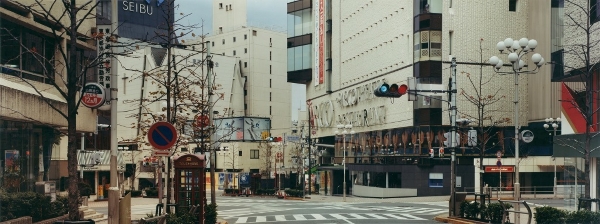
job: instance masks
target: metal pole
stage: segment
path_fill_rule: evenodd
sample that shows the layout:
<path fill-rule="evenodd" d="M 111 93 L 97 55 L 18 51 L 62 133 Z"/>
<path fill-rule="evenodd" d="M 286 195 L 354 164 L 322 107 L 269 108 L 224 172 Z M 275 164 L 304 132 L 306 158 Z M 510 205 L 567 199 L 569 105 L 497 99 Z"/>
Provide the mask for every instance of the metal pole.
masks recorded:
<path fill-rule="evenodd" d="M 557 196 L 557 172 L 556 161 L 556 157 L 553 158 L 554 162 L 554 191 L 553 189 L 554 194 L 554 198 L 558 197 Z M 556 135 L 556 129 L 557 129 L 555 126 L 553 134 L 553 140 Z"/>
<path fill-rule="evenodd" d="M 111 56 L 111 81 L 110 86 L 111 96 L 110 103 L 111 107 L 110 128 L 110 134 L 111 138 L 110 145 L 110 187 L 108 191 L 109 202 L 108 203 L 108 224 L 119 224 L 119 196 L 117 165 L 118 142 L 117 137 L 117 121 L 118 85 L 117 68 L 118 62 L 114 54 Z M 111 27 L 113 38 L 118 38 L 118 0 L 112 0 L 111 5 Z M 114 53 L 119 49 L 111 48 L 112 52 Z"/>
<path fill-rule="evenodd" d="M 519 94 L 518 77 L 519 61 L 521 57 L 520 56 L 518 61 L 517 59 L 517 63 L 513 63 L 514 79 L 515 84 L 514 99 L 514 105 L 515 103 L 514 111 L 515 121 L 514 125 L 515 131 L 514 135 L 515 153 L 515 172 L 514 195 L 514 200 L 519 201 L 520 199 L 520 192 L 519 169 Z M 515 213 L 515 223 L 520 223 L 520 213 Z M 515 207 L 515 211 L 520 211 L 520 204 L 516 202 Z"/>
<path fill-rule="evenodd" d="M 81 152 L 79 153 L 84 153 L 85 147 L 85 142 L 84 144 L 85 138 L 85 133 L 82 133 L 81 136 Z M 84 165 L 87 165 L 85 164 L 79 164 L 81 168 L 80 173 L 80 181 L 83 181 L 84 173 L 83 174 L 84 169 Z"/>
<path fill-rule="evenodd" d="M 346 132 L 345 130 L 342 134 L 343 134 L 343 162 L 342 160 L 343 166 L 343 201 L 346 202 L 346 165 L 345 158 L 346 160 Z"/>
<path fill-rule="evenodd" d="M 308 185 L 309 183 L 308 190 L 308 194 L 311 195 L 312 193 L 312 188 L 311 190 L 312 184 L 312 170 L 311 172 L 312 166 L 311 167 L 312 159 L 312 154 L 311 135 L 311 111 L 310 107 L 311 105 L 309 102 L 308 107 L 308 132 L 308 161 L 309 159 L 308 168 Z"/>
<path fill-rule="evenodd" d="M 451 127 L 450 140 L 449 145 L 451 149 L 452 158 L 451 159 L 451 198 L 450 215 L 451 217 L 455 215 L 455 209 L 456 211 L 455 205 L 456 181 L 456 177 L 455 173 L 456 171 L 455 152 L 455 148 L 454 144 L 456 140 L 456 113 L 457 115 L 456 98 L 457 89 L 456 82 L 456 59 L 454 56 L 451 63 L 450 97 L 451 123 Z"/>

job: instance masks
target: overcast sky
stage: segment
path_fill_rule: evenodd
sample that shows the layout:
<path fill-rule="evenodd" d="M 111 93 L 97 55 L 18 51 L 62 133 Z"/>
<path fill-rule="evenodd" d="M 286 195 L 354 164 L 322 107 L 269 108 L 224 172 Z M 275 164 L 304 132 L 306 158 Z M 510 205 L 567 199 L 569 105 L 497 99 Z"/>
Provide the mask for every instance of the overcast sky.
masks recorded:
<path fill-rule="evenodd" d="M 247 21 L 249 26 L 268 28 L 283 32 L 287 31 L 287 3 L 294 0 L 247 0 Z M 180 6 L 176 11 L 177 16 L 181 13 L 188 16 L 179 22 L 184 25 L 192 25 L 196 24 L 199 26 L 204 24 L 203 30 L 194 31 L 195 34 L 208 33 L 212 32 L 212 6 L 213 0 L 176 0 L 176 4 Z M 298 109 L 306 110 L 305 95 L 305 89 L 304 85 L 292 84 L 292 103 L 291 108 L 292 116 L 292 120 L 297 120 L 297 115 Z"/>

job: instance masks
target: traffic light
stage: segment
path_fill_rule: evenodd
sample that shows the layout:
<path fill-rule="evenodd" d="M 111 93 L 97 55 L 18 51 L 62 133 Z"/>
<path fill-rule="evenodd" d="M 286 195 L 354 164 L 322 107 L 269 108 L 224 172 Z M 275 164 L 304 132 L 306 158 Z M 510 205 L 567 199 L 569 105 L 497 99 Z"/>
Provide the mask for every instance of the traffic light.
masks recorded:
<path fill-rule="evenodd" d="M 432 148 L 429 149 L 430 158 L 433 158 L 434 156 L 434 149 Z"/>
<path fill-rule="evenodd" d="M 270 142 L 280 142 L 282 141 L 282 137 L 273 137 L 271 136 L 267 138 L 267 141 Z"/>
<path fill-rule="evenodd" d="M 439 157 L 444 157 L 444 149 L 445 148 L 441 147 L 439 149 Z"/>
<path fill-rule="evenodd" d="M 444 146 L 449 147 L 456 147 L 460 141 L 460 137 L 458 133 L 456 132 L 455 131 L 455 136 L 454 141 L 452 146 L 449 145 L 450 139 L 450 132 L 445 132 L 444 135 L 445 140 L 443 142 Z"/>
<path fill-rule="evenodd" d="M 375 96 L 380 97 L 398 98 L 407 93 L 408 89 L 408 86 L 404 84 L 401 85 L 395 84 L 390 85 L 386 83 L 384 83 L 378 88 L 374 91 Z"/>

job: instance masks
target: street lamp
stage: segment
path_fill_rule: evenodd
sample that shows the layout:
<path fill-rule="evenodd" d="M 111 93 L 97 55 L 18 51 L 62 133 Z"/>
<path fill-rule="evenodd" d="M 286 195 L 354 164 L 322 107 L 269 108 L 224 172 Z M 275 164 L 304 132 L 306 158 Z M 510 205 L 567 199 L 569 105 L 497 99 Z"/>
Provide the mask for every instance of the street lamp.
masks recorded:
<path fill-rule="evenodd" d="M 536 65 L 532 70 L 523 70 L 526 64 L 526 63 L 522 58 L 529 53 L 534 51 L 537 46 L 537 41 L 533 39 L 522 38 L 515 42 L 512 38 L 506 38 L 505 40 L 497 43 L 497 49 L 502 53 L 506 50 L 507 57 L 512 65 L 512 71 L 502 72 L 499 70 L 504 67 L 503 61 L 496 56 L 492 56 L 489 60 L 489 64 L 493 66 L 495 72 L 502 75 L 507 74 L 513 74 L 514 76 L 515 93 L 514 98 L 514 112 L 515 120 L 514 124 L 515 132 L 515 168 L 514 199 L 518 201 L 520 197 L 519 168 L 519 97 L 518 78 L 519 74 L 533 74 L 538 72 L 540 68 L 545 62 L 542 56 L 538 53 L 532 54 L 531 59 Z M 519 223 L 520 219 L 519 215 L 515 212 L 515 223 Z M 515 210 L 519 210 L 521 205 L 517 203 L 515 206 Z"/>
<path fill-rule="evenodd" d="M 343 162 L 342 160 L 343 168 L 343 200 L 345 203 L 346 199 L 346 164 L 345 160 L 346 156 L 346 134 L 350 133 L 351 137 L 355 133 L 352 129 L 352 125 L 348 124 L 347 125 L 343 125 L 339 124 L 341 125 L 337 125 L 337 130 L 335 132 L 336 135 L 340 135 L 340 131 L 343 138 Z M 347 131 L 350 130 L 350 132 Z"/>
<path fill-rule="evenodd" d="M 548 131 L 553 130 L 553 138 L 556 136 L 556 133 L 561 121 L 561 118 L 555 118 L 557 119 L 551 118 L 546 118 L 545 121 L 547 123 L 542 126 Z M 557 196 L 557 176 L 556 163 L 556 159 L 555 157 L 553 158 L 554 162 L 554 188 L 553 186 L 554 198 L 558 197 Z M 552 141 L 552 143 L 554 143 L 554 138 Z"/>

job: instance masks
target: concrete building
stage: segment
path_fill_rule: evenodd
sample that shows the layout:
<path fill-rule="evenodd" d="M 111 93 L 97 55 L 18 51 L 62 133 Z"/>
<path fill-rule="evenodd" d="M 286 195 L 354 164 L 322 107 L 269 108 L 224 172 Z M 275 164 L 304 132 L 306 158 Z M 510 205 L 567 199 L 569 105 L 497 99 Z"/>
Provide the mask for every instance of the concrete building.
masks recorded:
<path fill-rule="evenodd" d="M 185 42 L 189 44 L 204 42 L 210 43 L 210 54 L 228 56 L 238 58 L 242 76 L 245 80 L 244 89 L 244 111 L 240 114 L 231 114 L 230 117 L 247 117 L 270 118 L 270 132 L 266 136 L 283 137 L 291 132 L 291 86 L 286 80 L 286 37 L 285 33 L 254 27 L 249 27 L 247 23 L 246 0 L 214 0 L 213 5 L 213 29 L 211 34 L 203 38 Z M 217 169 L 222 170 L 233 170 L 253 174 L 262 173 L 262 178 L 274 179 L 277 167 L 280 175 L 282 169 L 289 173 L 287 160 L 290 145 L 284 146 L 280 143 L 269 147 L 265 147 L 265 139 L 257 138 L 256 139 L 242 140 L 229 139 L 222 142 L 221 147 L 229 149 L 218 153 L 224 160 L 217 162 Z M 275 158 L 278 152 L 286 155 L 280 159 Z M 235 158 L 237 162 L 232 162 L 230 158 Z"/>
<path fill-rule="evenodd" d="M 400 1 L 370 1 L 300 0 L 288 3 L 288 82 L 306 84 L 312 139 L 321 155 L 330 155 L 322 158 L 316 183 L 322 194 L 342 194 L 342 153 L 346 152 L 348 192 L 358 196 L 381 197 L 444 195 L 450 194 L 450 174 L 449 149 L 439 156 L 445 138 L 443 134 L 449 130 L 450 124 L 447 95 L 422 92 L 417 95 L 406 95 L 396 99 L 374 97 L 373 91 L 384 83 L 409 84 L 411 90 L 446 90 L 449 82 L 451 57 L 457 58 L 458 111 L 459 117 L 473 121 L 480 119 L 490 139 L 486 145 L 483 164 L 479 163 L 479 149 L 468 145 L 466 139 L 469 126 L 460 129 L 461 140 L 457 151 L 457 191 L 478 192 L 480 182 L 512 192 L 515 162 L 514 157 L 514 108 L 513 97 L 515 90 L 513 75 L 502 76 L 495 73 L 486 60 L 494 55 L 499 55 L 495 44 L 509 37 L 517 40 L 523 37 L 538 40 L 538 47 L 534 50 L 548 60 L 551 52 L 550 27 L 551 3 L 542 1 L 508 1 L 486 2 L 430 0 Z M 528 190 L 534 187 L 552 190 L 555 163 L 552 158 L 551 142 L 542 126 L 546 117 L 559 117 L 559 84 L 550 82 L 551 66 L 543 66 L 538 74 L 519 76 L 519 130 L 532 130 L 536 137 L 532 143 L 520 143 L 521 159 L 518 163 L 522 190 Z M 498 98 L 497 102 L 486 107 L 486 116 L 479 118 L 477 106 L 469 102 L 469 96 Z M 353 125 L 354 135 L 336 136 L 337 125 Z M 500 174 L 495 168 L 497 151 L 502 153 L 502 169 L 508 170 Z M 479 77 L 483 77 L 481 86 L 473 84 Z M 557 159 L 560 177 L 562 162 Z M 429 158 L 431 148 L 437 158 Z"/>
<path fill-rule="evenodd" d="M 67 49 L 69 41 L 67 36 L 54 33 L 53 30 L 61 24 L 68 26 L 67 19 L 59 21 L 47 21 L 44 16 L 48 15 L 32 0 L 23 1 L 3 1 L 0 5 L 0 40 L 0 69 L 0 150 L 1 156 L 0 179 L 19 183 L 14 187 L 19 191 L 34 191 L 35 181 L 57 181 L 62 177 L 67 177 L 67 137 L 59 135 L 66 132 L 68 120 L 63 117 L 67 112 L 67 100 L 57 89 L 66 90 L 66 60 L 58 49 Z M 80 38 L 76 47 L 80 57 L 91 59 L 87 52 L 95 51 L 95 43 L 91 38 L 95 20 L 88 19 L 83 21 L 77 31 Z M 96 130 L 95 118 L 96 110 L 82 107 L 77 112 L 77 132 L 87 134 Z M 62 17 L 65 10 L 63 4 L 56 4 L 51 12 L 55 19 Z M 32 12 L 24 6 L 34 5 Z M 57 191 L 64 186 L 57 182 Z"/>

